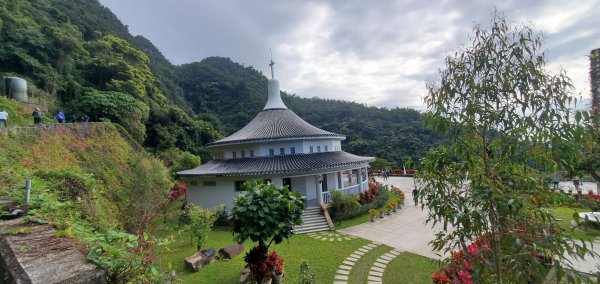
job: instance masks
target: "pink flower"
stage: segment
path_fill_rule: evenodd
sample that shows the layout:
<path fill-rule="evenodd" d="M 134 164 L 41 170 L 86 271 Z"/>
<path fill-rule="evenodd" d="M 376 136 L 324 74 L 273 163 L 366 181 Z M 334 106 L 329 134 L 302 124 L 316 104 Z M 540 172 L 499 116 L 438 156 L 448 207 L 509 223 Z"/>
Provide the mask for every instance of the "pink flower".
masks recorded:
<path fill-rule="evenodd" d="M 467 284 L 471 284 L 473 283 L 472 278 L 472 276 L 470 272 L 464 271 L 459 271 L 458 273 L 458 277 L 462 284 L 463 283 Z"/>
<path fill-rule="evenodd" d="M 479 249 L 476 243 L 472 243 L 467 246 L 467 248 L 468 252 L 473 256 L 477 256 L 479 253 Z"/>
<path fill-rule="evenodd" d="M 465 261 L 464 266 L 465 270 L 467 271 L 471 271 L 470 265 L 468 261 Z"/>

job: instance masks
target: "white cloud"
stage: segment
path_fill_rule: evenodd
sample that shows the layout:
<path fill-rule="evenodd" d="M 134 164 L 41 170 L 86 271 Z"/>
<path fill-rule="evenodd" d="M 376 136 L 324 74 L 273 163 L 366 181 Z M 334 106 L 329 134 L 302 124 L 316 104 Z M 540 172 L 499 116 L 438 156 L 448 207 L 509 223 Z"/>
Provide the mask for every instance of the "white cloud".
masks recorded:
<path fill-rule="evenodd" d="M 468 42 L 473 24 L 488 25 L 494 8 L 517 22 L 530 23 L 545 33 L 549 67 L 563 66 L 574 81 L 577 91 L 583 94 L 589 93 L 588 60 L 586 56 L 592 49 L 600 47 L 600 17 L 599 0 L 565 2 L 556 0 L 537 1 L 529 0 L 495 2 L 491 1 L 451 1 L 433 2 L 412 0 L 384 1 L 268 1 L 264 0 L 200 1 L 185 0 L 174 3 L 164 0 L 100 0 L 128 24 L 132 32 L 146 36 L 175 64 L 197 61 L 208 56 L 227 56 L 240 63 L 253 66 L 265 74 L 269 74 L 269 48 L 273 48 L 276 74 L 284 90 L 305 97 L 318 97 L 349 100 L 373 105 L 391 107 L 422 107 L 422 97 L 426 94 L 425 81 L 437 79 L 437 70 L 444 67 L 444 57 Z"/>

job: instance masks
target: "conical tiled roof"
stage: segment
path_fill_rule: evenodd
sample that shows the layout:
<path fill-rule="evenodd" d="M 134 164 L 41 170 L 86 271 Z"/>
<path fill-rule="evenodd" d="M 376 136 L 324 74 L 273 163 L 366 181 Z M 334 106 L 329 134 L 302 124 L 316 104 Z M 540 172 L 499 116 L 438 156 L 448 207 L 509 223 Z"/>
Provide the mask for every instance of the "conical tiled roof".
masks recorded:
<path fill-rule="evenodd" d="M 222 145 L 240 144 L 247 143 L 304 138 L 332 138 L 345 139 L 345 136 L 320 129 L 306 122 L 292 111 L 288 109 L 281 109 L 271 108 L 262 110 L 255 118 L 244 127 L 230 136 L 209 144 L 206 146 L 211 147 Z"/>

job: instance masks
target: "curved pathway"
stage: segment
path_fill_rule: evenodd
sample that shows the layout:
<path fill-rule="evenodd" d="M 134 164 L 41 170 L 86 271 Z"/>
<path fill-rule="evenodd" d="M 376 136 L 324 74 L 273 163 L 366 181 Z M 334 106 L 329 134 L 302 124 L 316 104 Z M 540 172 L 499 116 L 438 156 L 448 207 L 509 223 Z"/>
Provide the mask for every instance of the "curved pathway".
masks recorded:
<path fill-rule="evenodd" d="M 308 233 L 307 235 L 312 238 L 323 241 L 345 241 L 350 240 L 356 238 L 355 236 L 348 235 L 335 231 L 320 231 L 322 232 L 318 232 Z"/>
<path fill-rule="evenodd" d="M 383 274 L 388 263 L 390 262 L 402 252 L 396 251 L 398 250 L 393 249 L 387 253 L 380 256 L 375 262 L 371 268 L 368 275 L 368 284 L 382 284 L 383 278 Z"/>
<path fill-rule="evenodd" d="M 348 278 L 351 270 L 356 263 L 363 255 L 379 245 L 375 243 L 370 243 L 359 248 L 344 260 L 343 262 L 339 267 L 334 278 L 334 284 L 347 284 Z"/>

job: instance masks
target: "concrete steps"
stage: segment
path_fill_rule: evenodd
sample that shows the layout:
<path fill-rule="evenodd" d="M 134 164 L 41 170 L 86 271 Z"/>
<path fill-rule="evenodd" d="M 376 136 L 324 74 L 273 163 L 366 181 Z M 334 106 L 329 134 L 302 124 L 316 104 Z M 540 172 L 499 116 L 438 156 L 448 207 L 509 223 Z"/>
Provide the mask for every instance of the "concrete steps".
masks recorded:
<path fill-rule="evenodd" d="M 303 224 L 294 228 L 294 232 L 298 234 L 315 232 L 322 231 L 330 230 L 329 226 L 325 217 L 320 214 L 320 207 L 312 207 L 310 208 L 306 208 L 302 214 L 302 218 Z"/>

